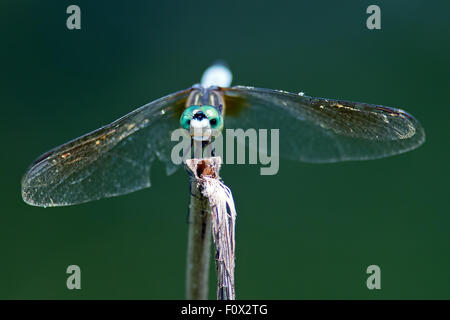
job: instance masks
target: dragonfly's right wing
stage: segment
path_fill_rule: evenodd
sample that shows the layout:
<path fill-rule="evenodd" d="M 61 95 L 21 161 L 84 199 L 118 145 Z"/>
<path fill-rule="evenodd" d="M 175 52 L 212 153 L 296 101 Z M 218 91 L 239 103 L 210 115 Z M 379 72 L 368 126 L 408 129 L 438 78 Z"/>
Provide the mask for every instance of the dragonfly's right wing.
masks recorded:
<path fill-rule="evenodd" d="M 280 155 L 290 159 L 316 163 L 352 160 L 363 160 L 381 158 L 405 152 L 417 148 L 425 141 L 425 133 L 420 123 L 412 116 L 403 110 L 371 104 L 340 100 L 310 97 L 302 94 L 295 94 L 283 91 L 250 87 L 238 86 L 219 89 L 224 95 L 226 107 L 225 127 L 231 128 L 280 129 Z"/>
<path fill-rule="evenodd" d="M 169 95 L 149 103 L 106 126 L 56 148 L 40 156 L 31 166 L 22 180 L 22 198 L 29 204 L 39 206 L 58 206 L 69 205 L 124 194 L 150 186 L 150 166 L 155 156 L 166 163 L 168 173 L 174 172 L 174 166 L 170 160 L 171 141 L 170 132 L 178 127 L 178 121 L 192 87 Z"/>

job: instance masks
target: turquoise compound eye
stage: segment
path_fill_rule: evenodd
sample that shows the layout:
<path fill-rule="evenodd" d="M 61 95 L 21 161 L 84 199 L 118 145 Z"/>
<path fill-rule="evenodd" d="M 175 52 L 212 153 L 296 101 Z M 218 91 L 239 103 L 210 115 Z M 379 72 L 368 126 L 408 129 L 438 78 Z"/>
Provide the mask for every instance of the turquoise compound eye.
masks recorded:
<path fill-rule="evenodd" d="M 180 119 L 180 126 L 188 131 L 190 128 L 190 123 L 195 113 L 200 111 L 204 113 L 208 119 L 210 123 L 211 129 L 221 130 L 223 127 L 223 121 L 222 117 L 219 113 L 216 108 L 211 106 L 206 105 L 202 106 L 192 106 L 184 110 L 184 111 Z"/>
<path fill-rule="evenodd" d="M 180 122 L 181 127 L 187 130 L 189 130 L 190 124 L 190 119 L 182 118 L 181 117 Z"/>
<path fill-rule="evenodd" d="M 218 113 L 217 109 L 211 106 L 202 106 L 201 109 L 204 112 L 208 119 L 210 123 L 211 128 L 214 129 L 221 130 L 223 127 L 223 119 L 219 112 Z"/>
<path fill-rule="evenodd" d="M 196 111 L 201 107 L 197 106 L 192 106 L 186 109 L 185 109 L 181 117 L 180 118 L 180 126 L 183 128 L 187 130 L 189 130 L 190 126 L 190 122 L 195 112 L 193 111 Z"/>

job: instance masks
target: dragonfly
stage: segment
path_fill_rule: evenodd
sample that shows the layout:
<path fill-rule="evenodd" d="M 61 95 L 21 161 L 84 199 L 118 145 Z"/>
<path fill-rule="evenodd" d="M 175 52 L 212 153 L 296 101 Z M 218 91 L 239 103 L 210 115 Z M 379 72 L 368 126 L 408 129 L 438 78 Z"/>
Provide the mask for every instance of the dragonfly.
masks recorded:
<path fill-rule="evenodd" d="M 46 207 L 71 205 L 124 194 L 150 187 L 150 167 L 155 158 L 165 163 L 168 176 L 180 166 L 172 163 L 170 156 L 172 146 L 170 134 L 174 129 L 210 128 L 220 131 L 226 128 L 258 129 L 263 128 L 279 128 L 280 137 L 279 146 L 280 157 L 310 163 L 329 163 L 341 161 L 376 159 L 403 153 L 415 149 L 425 142 L 425 132 L 418 120 L 403 110 L 380 105 L 308 96 L 301 92 L 297 93 L 245 86 L 231 86 L 232 74 L 226 65 L 220 63 L 211 65 L 204 73 L 200 83 L 155 100 L 96 130 L 46 152 L 35 160 L 24 175 L 21 188 L 23 200 L 30 205 Z M 193 140 L 206 138 L 192 136 Z"/>

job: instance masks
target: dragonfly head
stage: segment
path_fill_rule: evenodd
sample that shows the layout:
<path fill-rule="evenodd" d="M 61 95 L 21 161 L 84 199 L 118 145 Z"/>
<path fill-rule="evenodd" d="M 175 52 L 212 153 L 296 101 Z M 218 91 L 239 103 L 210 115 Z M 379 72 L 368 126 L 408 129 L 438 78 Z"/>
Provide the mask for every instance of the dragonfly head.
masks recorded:
<path fill-rule="evenodd" d="M 199 141 L 205 141 L 210 140 L 212 136 L 218 133 L 222 130 L 223 126 L 223 119 L 221 115 L 215 107 L 207 105 L 199 106 L 194 106 L 189 107 L 185 109 L 180 119 L 180 123 L 181 127 L 189 131 L 192 139 Z"/>

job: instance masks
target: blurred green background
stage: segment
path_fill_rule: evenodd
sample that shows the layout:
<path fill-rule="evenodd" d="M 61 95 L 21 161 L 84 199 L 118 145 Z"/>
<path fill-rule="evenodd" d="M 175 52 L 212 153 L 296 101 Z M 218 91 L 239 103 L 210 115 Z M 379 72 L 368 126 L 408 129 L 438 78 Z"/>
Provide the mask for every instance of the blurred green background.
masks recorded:
<path fill-rule="evenodd" d="M 152 168 L 152 187 L 132 194 L 71 207 L 45 209 L 28 206 L 21 200 L 20 181 L 28 166 L 37 156 L 53 147 L 110 122 L 147 102 L 198 82 L 203 70 L 218 58 L 227 61 L 234 74 L 234 83 L 292 91 L 303 91 L 308 95 L 368 102 L 404 108 L 420 120 L 427 133 L 427 142 L 419 149 L 399 156 L 374 161 L 316 165 L 281 160 L 279 173 L 274 176 L 259 176 L 259 166 L 225 166 L 221 172 L 224 181 L 232 189 L 238 211 L 237 228 L 236 292 L 238 299 L 357 299 L 450 298 L 449 123 L 450 20 L 448 3 L 424 1 L 276 1 L 268 2 L 218 1 L 2 1 L 0 5 L 1 40 L 0 61 L 1 122 L 0 299 L 184 299 L 187 237 L 188 177 L 182 169 L 169 178 L 165 176 L 163 163 L 155 163 Z M 80 265 L 82 272 L 82 291 L 66 289 L 66 267 L 72 264 Z M 72 32 L 66 28 L 66 9 L 72 3 L 81 7 L 82 30 Z M 381 7 L 382 30 L 373 31 L 366 29 L 366 9 L 372 3 Z M 373 263 L 381 267 L 381 290 L 368 290 L 366 268 Z M 211 268 L 210 297 L 215 299 L 215 271 Z"/>

